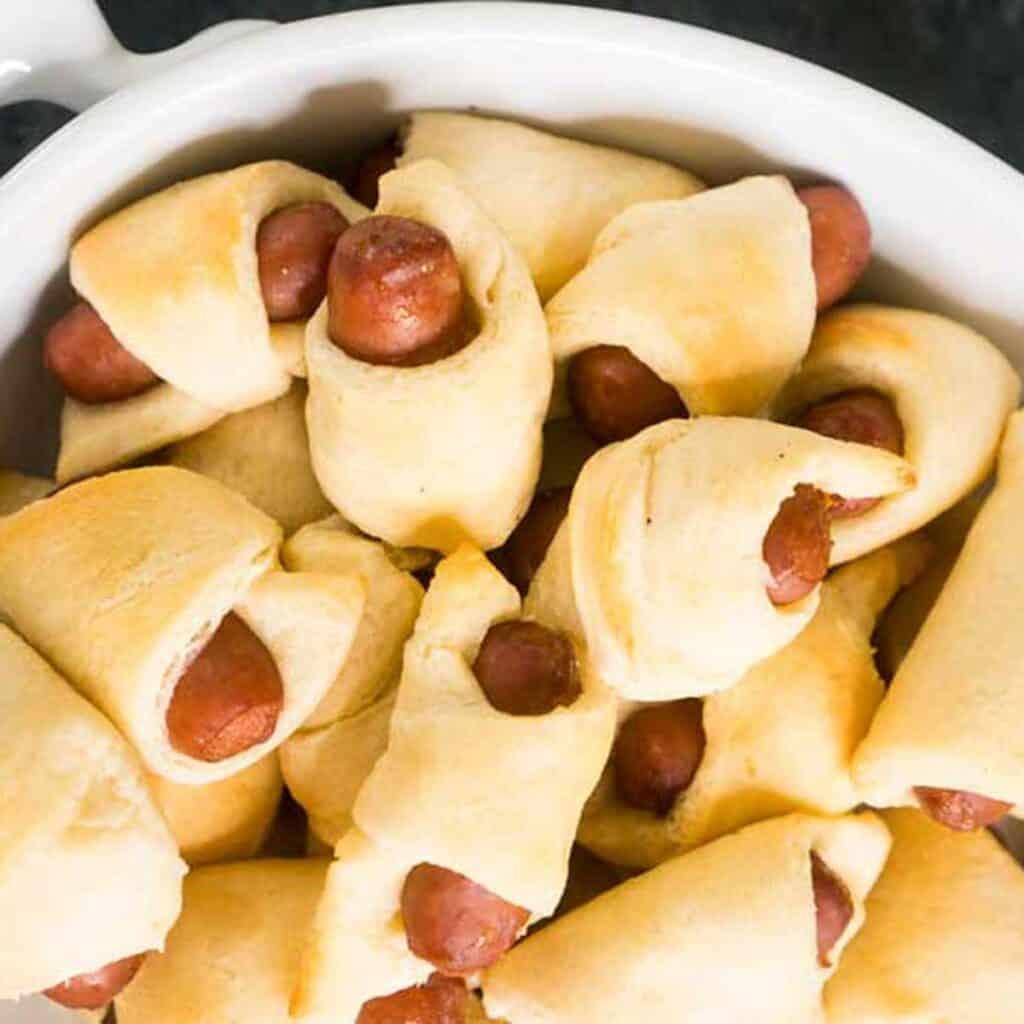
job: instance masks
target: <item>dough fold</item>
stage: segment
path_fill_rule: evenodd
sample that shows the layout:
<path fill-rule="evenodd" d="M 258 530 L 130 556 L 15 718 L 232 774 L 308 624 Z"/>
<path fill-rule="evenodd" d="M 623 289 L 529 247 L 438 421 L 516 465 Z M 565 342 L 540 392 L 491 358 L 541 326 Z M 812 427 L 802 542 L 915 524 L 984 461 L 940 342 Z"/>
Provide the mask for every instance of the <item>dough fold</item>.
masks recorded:
<path fill-rule="evenodd" d="M 0 625 L 0 887 L 0 1000 L 37 993 L 75 976 L 147 950 L 161 948 L 181 906 L 181 879 L 187 870 L 146 785 L 138 758 L 110 723 L 74 691 L 52 668 L 9 628 Z"/>
<path fill-rule="evenodd" d="M 619 214 L 598 235 L 586 266 L 548 302 L 545 310 L 556 367 L 552 416 L 567 414 L 566 373 L 573 355 L 597 345 L 624 346 L 678 392 L 691 414 L 756 416 L 767 407 L 808 350 L 815 321 L 816 296 L 808 215 L 787 178 L 755 176 L 690 198 L 637 204 Z"/>
<path fill-rule="evenodd" d="M 550 297 L 583 266 L 596 236 L 611 219 L 631 205 L 645 201 L 683 198 L 704 188 L 700 180 L 677 167 L 628 152 L 568 139 L 513 122 L 458 113 L 422 111 L 413 114 L 403 135 L 404 151 L 397 164 L 401 167 L 421 159 L 437 159 L 448 166 L 522 254 L 542 299 Z"/>
<path fill-rule="evenodd" d="M 484 1002 L 488 1013 L 521 1024 L 637 1024 L 729 1024 L 755 1020 L 769 1024 L 823 1024 L 822 989 L 833 969 L 818 965 L 810 854 L 813 850 L 848 887 L 855 914 L 830 955 L 835 964 L 864 921 L 864 900 L 882 869 L 890 842 L 885 825 L 872 813 L 833 819 L 794 815 L 756 824 L 662 865 L 607 892 L 523 941 L 483 976 Z"/>
<path fill-rule="evenodd" d="M 225 779 L 254 763 L 281 744 L 313 710 L 333 682 L 352 642 L 365 598 L 359 581 L 314 573 L 285 573 L 276 564 L 281 528 L 239 496 L 205 477 L 172 466 L 124 471 L 82 482 L 0 521 L 0 606 L 15 626 L 85 696 L 107 714 L 139 752 L 150 771 L 176 782 L 199 784 Z M 179 674 L 228 612 L 233 610 L 255 632 L 275 660 L 284 688 L 284 704 L 272 736 L 241 753 L 214 763 L 197 760 L 172 748 L 165 717 Z"/>
<path fill-rule="evenodd" d="M 845 562 L 912 532 L 951 507 L 981 484 L 992 471 L 1005 424 L 1020 399 L 1021 380 L 1005 356 L 985 338 L 965 326 L 936 314 L 876 305 L 852 305 L 829 312 L 820 320 L 802 370 L 788 384 L 777 402 L 776 417 L 788 420 L 798 415 L 808 406 L 843 391 L 868 388 L 891 399 L 904 428 L 904 455 L 916 475 L 916 486 L 902 493 L 893 495 L 862 515 L 841 520 L 834 527 L 833 565 Z"/>
<path fill-rule="evenodd" d="M 310 395 L 307 412 L 313 466 L 323 491 L 346 518 L 367 533 L 395 545 L 431 547 L 448 553 L 465 541 L 486 549 L 501 545 L 525 511 L 537 481 L 541 455 L 541 431 L 550 395 L 552 368 L 544 317 L 522 258 L 445 167 L 435 161 L 422 161 L 382 177 L 378 213 L 407 217 L 435 226 L 447 236 L 455 252 L 478 332 L 464 349 L 437 362 L 419 367 L 377 366 L 351 358 L 329 340 L 326 302 L 310 322 L 306 343 Z"/>
<path fill-rule="evenodd" d="M 1020 666 L 1024 664 L 1024 632 L 1020 631 L 1019 610 L 1024 602 L 1024 585 L 1019 568 L 1024 560 L 1024 535 L 1020 529 L 1024 510 L 1024 414 L 1012 415 L 1000 453 L 996 486 L 977 516 L 950 577 L 894 679 L 855 760 L 855 776 L 864 800 L 876 806 L 915 805 L 914 786 L 962 790 L 1016 805 L 1024 806 L 1024 742 L 1019 725 L 1024 715 L 1024 689 L 1020 684 Z"/>

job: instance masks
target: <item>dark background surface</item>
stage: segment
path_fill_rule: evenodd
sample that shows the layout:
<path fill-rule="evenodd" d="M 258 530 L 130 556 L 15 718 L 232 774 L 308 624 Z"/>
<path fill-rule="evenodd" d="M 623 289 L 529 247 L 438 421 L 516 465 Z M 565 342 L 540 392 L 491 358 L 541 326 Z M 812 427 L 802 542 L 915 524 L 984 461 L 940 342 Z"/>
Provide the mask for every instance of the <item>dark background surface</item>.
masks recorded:
<path fill-rule="evenodd" d="M 778 48 L 839 71 L 910 103 L 963 133 L 1024 171 L 1024 0 L 674 0 L 647 0 L 631 3 L 601 2 L 593 5 L 671 18 L 718 30 Z M 179 43 L 201 29 L 228 18 L 261 17 L 283 21 L 376 5 L 342 0 L 98 0 L 111 25 L 126 46 L 139 51 L 157 50 Z M 68 118 L 66 112 L 41 104 L 22 104 L 0 113 L 0 174 Z"/>

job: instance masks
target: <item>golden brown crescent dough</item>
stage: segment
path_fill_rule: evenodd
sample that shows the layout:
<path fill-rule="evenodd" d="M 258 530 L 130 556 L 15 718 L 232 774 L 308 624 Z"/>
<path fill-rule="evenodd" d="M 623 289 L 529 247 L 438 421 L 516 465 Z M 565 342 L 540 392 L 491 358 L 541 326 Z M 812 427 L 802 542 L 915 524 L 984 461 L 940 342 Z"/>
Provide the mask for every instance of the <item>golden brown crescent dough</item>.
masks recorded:
<path fill-rule="evenodd" d="M 167 453 L 169 463 L 209 476 L 236 491 L 280 524 L 287 535 L 308 524 L 329 516 L 334 510 L 321 491 L 312 469 L 305 419 L 306 385 L 297 380 L 288 392 L 275 400 L 226 417 L 207 430 L 173 445 Z"/>
<path fill-rule="evenodd" d="M 147 780 L 160 811 L 170 828 L 183 859 L 192 867 L 253 857 L 261 848 L 273 821 L 282 794 L 283 784 L 278 756 L 275 751 L 228 779 L 197 786 L 176 783 L 150 773 Z"/>
<path fill-rule="evenodd" d="M 893 836 L 892 850 L 882 876 L 867 899 L 867 922 L 845 952 L 840 968 L 824 989 L 829 1024 L 917 1024 L 947 1022 L 958 1024 L 1017 1024 L 1024 999 L 1024 871 L 987 831 L 957 835 L 912 808 L 886 812 L 883 816 Z"/>
<path fill-rule="evenodd" d="M 250 1024 L 289 1024 L 289 1000 L 297 977 L 302 949 L 323 883 L 328 861 L 321 859 L 297 860 L 268 859 L 204 867 L 193 871 L 185 881 L 182 913 L 168 937 L 166 951 L 148 959 L 132 984 L 114 1001 L 118 1024 L 169 1024 L 186 1020 L 193 1024 L 225 1024 L 229 1021 Z"/>
<path fill-rule="evenodd" d="M 163 383 L 134 398 L 90 407 L 69 398 L 65 403 L 57 478 L 60 483 L 105 470 L 211 427 L 227 413 L 245 410 L 277 398 L 288 390 L 292 375 L 302 375 L 302 324 L 268 322 L 258 275 L 256 236 L 262 218 L 282 207 L 308 201 L 331 203 L 352 223 L 368 213 L 331 180 L 284 161 L 265 161 L 189 180 L 131 204 L 90 229 L 71 249 L 70 276 L 77 293 L 93 306 L 123 346 L 151 369 Z"/>
<path fill-rule="evenodd" d="M 842 306 L 820 318 L 806 361 L 778 399 L 775 416 L 789 421 L 816 402 L 842 392 L 859 389 L 877 392 L 892 400 L 904 430 L 904 456 L 915 472 L 916 487 L 888 498 L 865 513 L 835 523 L 832 564 L 845 562 L 920 528 L 975 489 L 991 473 L 1006 420 L 1019 401 L 1021 380 L 1004 355 L 983 337 L 962 324 L 934 314 L 877 305 Z"/>
<path fill-rule="evenodd" d="M 904 460 L 879 449 L 839 442 L 805 431 L 761 420 L 709 417 L 661 423 L 622 443 L 605 447 L 588 461 L 573 490 L 569 513 L 533 583 L 528 604 L 531 614 L 584 637 L 598 674 L 623 698 L 650 701 L 702 695 L 732 686 L 752 665 L 785 646 L 808 624 L 818 605 L 818 587 L 800 601 L 779 608 L 767 597 L 768 568 L 762 557 L 763 538 L 781 503 L 802 482 L 829 493 L 860 495 L 900 491 L 913 482 Z"/>
<path fill-rule="evenodd" d="M 758 823 L 658 867 L 615 888 L 524 940 L 484 975 L 483 984 L 486 1011 L 519 1024 L 689 1024 L 731 1024 L 754 1020 L 768 1024 L 822 1024 L 822 987 L 835 968 L 819 966 L 811 869 L 812 850 L 847 887 L 854 916 L 830 952 L 833 965 L 864 922 L 864 901 L 882 869 L 891 840 L 879 817 L 867 814 L 830 819 L 795 815 Z"/>
<path fill-rule="evenodd" d="M 550 350 L 542 311 L 523 260 L 446 167 L 428 159 L 384 176 L 377 213 L 414 219 L 444 232 L 453 249 L 479 332 L 463 349 L 434 363 L 415 367 L 376 366 L 350 357 L 328 338 L 328 304 L 323 304 L 308 326 L 306 348 L 310 394 L 307 416 L 314 469 L 324 492 L 345 518 L 367 533 L 396 545 L 429 547 L 448 552 L 466 541 L 487 549 L 501 545 L 529 504 L 540 468 L 542 428 L 550 396 L 552 373 Z"/>
<path fill-rule="evenodd" d="M 606 861 L 642 870 L 757 821 L 799 810 L 826 815 L 844 814 L 861 802 L 851 776 L 851 761 L 885 692 L 872 658 L 872 632 L 877 617 L 901 587 L 914 579 L 925 566 L 929 545 L 914 536 L 841 568 L 823 583 L 819 608 L 805 629 L 788 646 L 751 668 L 735 687 L 704 698 L 702 722 L 707 743 L 697 772 L 666 817 L 628 805 L 617 795 L 614 772 L 609 764 L 584 813 L 577 840 Z M 638 706 L 627 702 L 620 711 L 620 720 Z"/>
<path fill-rule="evenodd" d="M 353 639 L 365 597 L 359 580 L 312 573 L 285 573 L 275 563 L 281 528 L 239 496 L 208 478 L 172 466 L 122 471 L 79 483 L 0 521 L 0 604 L 18 630 L 59 668 L 70 682 L 109 716 L 140 753 L 149 770 L 177 782 L 196 784 L 217 781 L 246 768 L 280 745 L 315 708 L 336 677 Z M 271 737 L 233 756 L 210 764 L 176 750 L 170 742 L 165 716 L 177 681 L 191 654 L 232 609 L 261 640 L 275 662 L 284 687 L 284 704 Z"/>
<path fill-rule="evenodd" d="M 113 726 L 10 629 L 0 625 L 0 945 L 0 999 L 12 999 L 44 990 L 75 976 L 148 950 L 160 948 L 181 907 L 181 880 L 187 869 L 144 781 L 141 763 Z"/>
<path fill-rule="evenodd" d="M 423 588 L 411 573 L 432 563 L 432 554 L 420 549 L 396 549 L 361 534 L 337 516 L 301 529 L 282 548 L 282 560 L 289 570 L 334 574 L 359 580 L 367 595 L 352 647 L 332 687 L 296 733 L 281 748 L 282 767 L 290 790 L 309 815 L 310 825 L 317 837 L 332 846 L 351 825 L 351 808 L 366 776 L 386 746 L 388 725 L 402 663 L 402 650 L 414 627 L 423 597 Z"/>
<path fill-rule="evenodd" d="M 687 198 L 633 205 L 618 215 L 598 235 L 585 267 L 548 302 L 545 310 L 557 369 L 551 415 L 567 413 L 566 372 L 573 355 L 597 345 L 623 346 L 678 392 L 690 413 L 752 416 L 761 413 L 799 364 L 810 343 L 815 318 L 816 298 L 808 214 L 785 177 L 752 177 Z"/>
<path fill-rule="evenodd" d="M 542 299 L 550 297 L 583 266 L 596 236 L 611 219 L 631 205 L 650 200 L 683 198 L 704 188 L 700 180 L 679 168 L 625 151 L 568 139 L 513 122 L 459 113 L 421 111 L 413 114 L 403 135 L 403 152 L 398 161 L 400 167 L 425 158 L 438 159 L 453 170 L 469 191 L 523 255 Z"/>
<path fill-rule="evenodd" d="M 569 854 L 582 806 L 606 759 L 614 725 L 614 701 L 580 656 L 581 694 L 573 704 L 540 716 L 512 716 L 492 708 L 470 668 L 486 632 L 496 622 L 519 617 L 520 597 L 480 552 L 465 545 L 439 564 L 405 654 L 402 676 L 392 717 L 389 745 L 358 796 L 352 815 L 355 825 L 337 845 L 293 1010 L 297 1020 L 353 1020 L 365 1001 L 424 981 L 434 968 L 409 950 L 399 912 L 400 892 L 408 871 L 424 861 L 464 875 L 506 901 L 528 910 L 535 921 L 553 913 L 565 885 Z"/>
<path fill-rule="evenodd" d="M 1024 664 L 1024 631 L 1020 629 L 1019 610 L 1024 604 L 1024 581 L 1018 569 L 1024 558 L 1024 416 L 1018 412 L 1011 417 L 1000 453 L 996 486 L 980 511 L 945 587 L 890 687 L 867 736 L 856 755 L 855 777 L 864 799 L 876 806 L 916 805 L 912 787 L 921 786 L 964 791 L 1013 805 L 1024 805 L 1024 753 L 1020 738 L 1020 723 L 1024 716 L 1024 689 L 1019 682 L 1020 666 Z"/>

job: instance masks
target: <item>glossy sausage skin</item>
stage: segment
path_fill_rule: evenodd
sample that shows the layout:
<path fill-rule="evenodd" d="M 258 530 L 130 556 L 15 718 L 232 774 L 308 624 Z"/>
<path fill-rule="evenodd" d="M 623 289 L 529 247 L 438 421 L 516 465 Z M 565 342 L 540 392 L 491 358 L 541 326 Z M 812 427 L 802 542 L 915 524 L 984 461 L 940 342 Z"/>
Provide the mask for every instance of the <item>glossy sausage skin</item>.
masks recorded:
<path fill-rule="evenodd" d="M 356 1024 L 462 1024 L 466 1021 L 469 997 L 465 984 L 461 979 L 449 978 L 435 972 L 425 984 L 404 989 L 386 996 L 370 1000 L 364 1004 L 356 1020 Z"/>
<path fill-rule="evenodd" d="M 349 223 L 330 203 L 310 202 L 288 206 L 271 213 L 259 226 L 256 243 L 260 284 L 268 318 L 273 322 L 303 319 L 312 316 L 326 295 L 328 269 L 335 245 Z"/>
<path fill-rule="evenodd" d="M 496 554 L 496 561 L 511 583 L 525 596 L 534 576 L 542 563 L 549 547 L 568 511 L 572 490 L 569 486 L 537 494 L 526 514 L 509 537 L 504 546 Z"/>
<path fill-rule="evenodd" d="M 493 964 L 511 947 L 529 920 L 529 912 L 504 900 L 460 874 L 431 864 L 421 863 L 412 869 L 406 877 L 401 894 L 401 909 L 409 948 L 413 954 L 431 963 L 442 973 L 449 976 L 468 976 Z"/>
<path fill-rule="evenodd" d="M 764 537 L 761 553 L 772 577 L 767 587 L 768 596 L 775 605 L 780 606 L 798 601 L 811 592 L 827 573 L 831 546 L 829 527 L 830 497 L 815 488 L 802 484 L 796 487 L 793 495 L 782 502 Z"/>
<path fill-rule="evenodd" d="M 498 623 L 490 628 L 484 638 L 473 666 L 474 673 L 485 696 L 494 708 L 507 714 L 521 716 L 536 716 L 548 714 L 557 707 L 571 705 L 581 693 L 578 668 L 572 644 L 568 637 L 532 621 L 519 620 Z"/>
<path fill-rule="evenodd" d="M 862 389 L 844 392 L 830 397 L 809 407 L 798 420 L 796 425 L 833 439 L 874 446 L 902 456 L 904 449 L 904 432 L 902 423 L 891 400 L 878 392 Z M 853 517 L 863 514 L 878 504 L 881 499 L 874 498 L 848 499 L 833 494 L 830 504 L 830 515 L 832 519 Z"/>
<path fill-rule="evenodd" d="M 228 612 L 210 639 L 181 675 L 173 693 L 167 713 L 167 726 L 174 749 L 190 757 L 209 762 L 217 762 L 233 756 L 269 739 L 273 733 L 283 705 L 284 695 L 282 680 L 272 656 L 260 640 L 236 614 Z"/>
<path fill-rule="evenodd" d="M 43 344 L 44 367 L 55 376 L 68 396 L 86 404 L 98 404 L 120 401 L 142 393 L 158 382 L 158 377 L 119 342 L 93 307 L 85 302 L 79 302 L 49 329 Z"/>
<path fill-rule="evenodd" d="M 688 416 L 687 408 L 674 388 L 663 380 L 628 349 L 622 346 L 598 345 L 578 353 L 570 360 L 567 379 L 569 400 L 574 414 L 588 434 L 601 444 L 624 440 L 659 422 Z"/>
<path fill-rule="evenodd" d="M 67 1008 L 77 1010 L 98 1010 L 104 1007 L 128 985 L 140 969 L 146 954 L 139 954 L 112 963 L 95 971 L 81 974 L 45 991 L 44 995 L 53 1001 Z"/>
<path fill-rule="evenodd" d="M 856 198 L 847 190 L 837 185 L 814 185 L 797 190 L 797 195 L 808 209 L 812 239 L 812 262 L 817 288 L 817 306 L 820 311 L 836 303 L 850 291 L 866 269 L 871 257 L 871 227 L 865 212 Z"/>
<path fill-rule="evenodd" d="M 328 278 L 329 335 L 333 343 L 354 359 L 373 364 L 409 367 L 433 363 L 456 352 L 471 340 L 463 286 L 457 260 L 447 236 L 433 227 L 407 218 L 375 215 L 358 223 L 342 234 L 332 257 Z"/>
<path fill-rule="evenodd" d="M 397 139 L 392 139 L 369 152 L 360 163 L 355 174 L 352 192 L 357 200 L 371 210 L 375 208 L 379 200 L 379 181 L 382 176 L 395 168 L 398 158 L 401 154 L 401 148 Z"/>
<path fill-rule="evenodd" d="M 1012 804 L 996 800 L 977 794 L 964 791 L 919 786 L 914 788 L 914 792 L 919 801 L 922 810 L 937 822 L 955 831 L 974 831 L 994 824 L 1007 815 L 1013 808 Z"/>
<path fill-rule="evenodd" d="M 853 904 L 849 891 L 843 882 L 813 850 L 810 855 L 813 890 L 816 914 L 818 961 L 824 968 L 831 965 L 830 954 L 849 924 L 854 912 Z"/>
<path fill-rule="evenodd" d="M 613 762 L 617 791 L 621 799 L 629 805 L 664 817 L 670 812 L 678 798 L 690 785 L 701 763 L 706 742 L 702 721 L 702 701 L 695 699 L 684 700 L 642 708 L 629 717 L 620 729 L 613 752 Z"/>

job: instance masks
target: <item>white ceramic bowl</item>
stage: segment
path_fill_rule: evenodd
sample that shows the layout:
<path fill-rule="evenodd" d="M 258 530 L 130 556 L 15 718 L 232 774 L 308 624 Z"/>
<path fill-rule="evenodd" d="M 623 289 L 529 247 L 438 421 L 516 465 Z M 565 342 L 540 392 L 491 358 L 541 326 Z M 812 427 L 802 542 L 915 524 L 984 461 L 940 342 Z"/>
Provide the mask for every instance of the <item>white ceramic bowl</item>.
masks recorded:
<path fill-rule="evenodd" d="M 969 142 L 896 101 L 799 60 L 710 32 L 642 17 L 584 9 L 512 3 L 466 3 L 400 7 L 340 15 L 277 27 L 243 22 L 223 27 L 174 52 L 144 57 L 127 54 L 116 45 L 90 0 L 0 0 L 0 102 L 35 96 L 89 108 L 0 180 L 0 465 L 46 470 L 53 454 L 57 396 L 39 369 L 39 329 L 67 306 L 65 259 L 70 241 L 99 217 L 132 198 L 186 176 L 260 157 L 285 156 L 317 166 L 384 136 L 403 111 L 423 107 L 479 108 L 677 161 L 714 182 L 766 168 L 843 181 L 865 202 L 875 231 L 876 259 L 863 289 L 873 295 L 958 315 L 991 336 L 1024 368 L 1024 177 Z M 59 1018 L 59 1010 L 33 1002 L 0 1009 L 0 1024 L 35 1024 Z"/>

